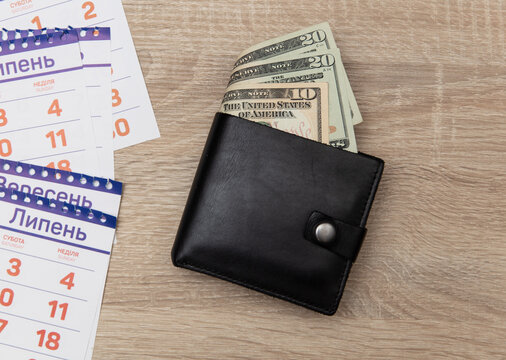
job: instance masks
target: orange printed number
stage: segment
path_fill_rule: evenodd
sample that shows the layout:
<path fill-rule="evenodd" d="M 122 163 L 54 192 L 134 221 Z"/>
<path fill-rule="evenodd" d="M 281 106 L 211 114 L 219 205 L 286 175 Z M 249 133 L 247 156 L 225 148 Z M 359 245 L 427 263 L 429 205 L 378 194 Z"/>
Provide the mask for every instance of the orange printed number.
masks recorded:
<path fill-rule="evenodd" d="M 0 292 L 0 305 L 7 307 L 11 305 L 13 301 L 14 297 L 14 293 L 12 289 L 6 288 Z"/>
<path fill-rule="evenodd" d="M 112 100 L 113 100 L 112 105 L 113 107 L 117 107 L 121 105 L 122 101 L 121 97 L 119 95 L 119 91 L 116 89 L 112 89 L 112 95 L 113 93 Z"/>
<path fill-rule="evenodd" d="M 62 109 L 60 108 L 58 99 L 55 99 L 52 103 L 48 111 L 48 113 L 49 115 L 54 114 L 58 117 L 60 117 L 62 112 Z"/>
<path fill-rule="evenodd" d="M 6 139 L 1 139 L 0 142 L 0 156 L 3 157 L 7 157 L 11 155 L 12 153 L 12 146 L 10 140 Z"/>
<path fill-rule="evenodd" d="M 8 323 L 8 321 L 6 320 L 0 319 L 0 333 L 5 329 Z"/>
<path fill-rule="evenodd" d="M 82 9 L 86 10 L 84 17 L 85 20 L 90 20 L 97 17 L 97 15 L 98 14 L 94 13 L 95 7 L 94 3 L 91 1 L 87 1 L 82 4 Z"/>
<path fill-rule="evenodd" d="M 65 285 L 66 285 L 68 290 L 70 290 L 75 286 L 74 281 L 75 273 L 72 272 L 65 276 L 60 282 L 60 284 Z"/>
<path fill-rule="evenodd" d="M 68 303 L 58 304 L 58 301 L 54 300 L 56 301 L 52 301 L 48 304 L 52 307 L 50 316 L 51 318 L 55 318 L 58 307 L 59 308 L 62 310 L 61 313 L 60 319 L 63 321 L 65 320 L 68 308 Z"/>
<path fill-rule="evenodd" d="M 10 270 L 9 268 L 7 271 L 8 275 L 15 277 L 19 275 L 21 271 L 20 268 L 22 263 L 20 259 L 16 258 L 13 258 L 9 260 L 9 263 L 13 265 L 12 266 Z"/>
<path fill-rule="evenodd" d="M 68 171 L 72 171 L 70 167 L 70 163 L 69 160 L 60 160 L 55 166 L 55 162 L 50 162 L 50 163 L 46 165 L 46 167 L 55 169 L 56 166 L 59 170 Z"/>
<path fill-rule="evenodd" d="M 40 18 L 39 16 L 35 16 L 31 21 L 32 24 L 36 25 L 37 29 L 42 29 L 42 27 L 41 23 Z"/>
<path fill-rule="evenodd" d="M 46 134 L 46 138 L 49 138 L 51 141 L 52 148 L 57 148 L 56 137 L 60 137 L 61 139 L 62 146 L 65 147 L 67 146 L 67 143 L 64 129 L 61 129 L 55 133 L 54 131 L 50 131 L 50 132 Z"/>
<path fill-rule="evenodd" d="M 120 136 L 122 137 L 126 136 L 130 133 L 130 129 L 129 124 L 127 120 L 123 118 L 121 118 L 115 121 L 115 132 L 113 133 L 113 137 L 115 137 L 116 133 Z"/>
<path fill-rule="evenodd" d="M 6 117 L 6 111 L 4 109 L 0 109 L 0 127 L 7 125 L 8 121 Z"/>
<path fill-rule="evenodd" d="M 36 335 L 39 335 L 39 341 L 38 346 L 40 347 L 44 347 L 44 346 L 49 350 L 56 351 L 59 347 L 59 342 L 61 338 L 60 334 L 53 332 L 48 333 L 47 340 L 48 341 L 45 341 L 46 337 L 46 330 L 39 330 Z"/>

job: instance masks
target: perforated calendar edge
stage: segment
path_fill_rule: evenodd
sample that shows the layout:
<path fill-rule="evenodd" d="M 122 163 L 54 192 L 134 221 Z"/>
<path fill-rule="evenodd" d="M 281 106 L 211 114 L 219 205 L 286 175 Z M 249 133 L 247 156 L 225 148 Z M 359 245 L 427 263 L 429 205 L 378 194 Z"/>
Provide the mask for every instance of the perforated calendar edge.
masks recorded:
<path fill-rule="evenodd" d="M 0 39 L 0 56 L 13 54 L 51 47 L 71 44 L 79 41 L 77 32 L 74 30 L 63 30 L 36 35 L 32 37 L 24 37 L 12 39 L 8 39 L 9 32 L 5 29 L 2 29 Z M 7 33 L 7 37 L 3 35 Z"/>
<path fill-rule="evenodd" d="M 81 41 L 111 40 L 111 31 L 110 27 L 102 27 L 98 26 L 92 27 L 81 27 L 75 28 L 71 26 L 64 28 L 54 28 L 32 29 L 10 29 L 4 28 L 0 29 L 0 41 L 10 41 L 18 39 L 27 39 L 52 34 L 69 32 L 75 30 L 79 40 Z"/>
<path fill-rule="evenodd" d="M 13 161 L 4 159 L 0 159 L 0 174 L 4 173 L 18 176 L 67 185 L 120 195 L 122 194 L 123 184 L 120 182 L 113 180 L 99 177 L 95 177 L 83 174 L 54 169 L 26 163 Z"/>

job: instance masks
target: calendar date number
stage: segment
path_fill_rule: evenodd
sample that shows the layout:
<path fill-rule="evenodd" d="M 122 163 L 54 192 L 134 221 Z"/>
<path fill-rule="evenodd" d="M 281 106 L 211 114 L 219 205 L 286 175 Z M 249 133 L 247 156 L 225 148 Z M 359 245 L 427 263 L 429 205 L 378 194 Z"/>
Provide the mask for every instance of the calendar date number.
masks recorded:
<path fill-rule="evenodd" d="M 62 279 L 60 280 L 60 284 L 66 286 L 68 290 L 71 290 L 75 285 L 74 281 L 75 275 L 76 274 L 72 272 L 67 275 Z"/>
<path fill-rule="evenodd" d="M 9 260 L 10 265 L 11 263 L 11 268 L 7 270 L 7 274 L 11 276 L 16 277 L 20 275 L 21 271 L 21 267 L 22 263 L 20 259 L 16 258 L 13 258 Z"/>
<path fill-rule="evenodd" d="M 0 305 L 5 306 L 3 307 L 8 307 L 12 305 L 14 298 L 14 292 L 13 290 L 8 288 L 4 288 L 4 289 L 0 291 Z"/>
<path fill-rule="evenodd" d="M 60 345 L 59 342 L 61 338 L 60 334 L 56 332 L 49 332 L 48 334 L 46 330 L 40 330 L 36 333 L 39 337 L 39 341 L 38 346 L 42 348 L 44 347 L 48 349 L 49 350 L 54 351 L 58 349 Z"/>
<path fill-rule="evenodd" d="M 0 332 L 1 334 L 3 330 L 7 327 L 8 323 L 8 321 L 6 320 L 0 319 Z"/>

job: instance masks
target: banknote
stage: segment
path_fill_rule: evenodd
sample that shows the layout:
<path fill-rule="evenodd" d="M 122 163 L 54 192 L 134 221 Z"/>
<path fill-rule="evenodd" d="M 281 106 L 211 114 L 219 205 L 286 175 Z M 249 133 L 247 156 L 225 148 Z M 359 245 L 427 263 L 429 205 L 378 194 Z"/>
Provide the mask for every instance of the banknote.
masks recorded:
<path fill-rule="evenodd" d="M 288 58 L 305 53 L 316 51 L 325 51 L 338 49 L 336 44 L 329 24 L 325 22 L 295 32 L 262 42 L 247 49 L 241 53 L 234 65 L 234 68 L 248 64 L 252 66 L 255 62 L 269 60 L 272 62 Z M 338 64 L 342 69 L 343 90 L 347 93 L 352 119 L 353 125 L 360 124 L 363 120 L 358 105 L 342 61 Z"/>
<path fill-rule="evenodd" d="M 257 61 L 264 61 L 279 56 L 289 54 L 298 54 L 319 49 L 328 50 L 332 48 L 337 48 L 333 36 L 332 32 L 328 23 L 322 23 L 285 35 L 256 44 L 242 52 L 235 63 L 234 68 Z"/>
<path fill-rule="evenodd" d="M 220 111 L 225 113 L 244 118 L 287 132 L 316 141 L 329 144 L 328 103 L 328 84 L 322 83 L 262 84 L 246 84 L 240 83 L 229 87 L 224 96 Z"/>
<path fill-rule="evenodd" d="M 237 67 L 230 77 L 229 86 L 236 84 L 273 83 L 324 82 L 328 83 L 329 105 L 330 144 L 353 152 L 357 151 L 356 143 L 347 94 L 343 88 L 345 81 L 341 79 L 343 75 L 339 65 L 340 59 L 339 49 L 333 49 L 324 52 L 318 51 L 308 54 L 303 54 L 296 57 L 275 62 L 265 61 L 258 61 L 251 65 L 247 64 Z"/>

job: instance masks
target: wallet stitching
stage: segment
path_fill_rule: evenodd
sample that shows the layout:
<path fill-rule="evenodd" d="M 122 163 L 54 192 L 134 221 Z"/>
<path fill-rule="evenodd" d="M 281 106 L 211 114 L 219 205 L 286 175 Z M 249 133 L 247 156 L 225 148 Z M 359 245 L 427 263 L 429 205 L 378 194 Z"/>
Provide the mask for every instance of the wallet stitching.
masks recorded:
<path fill-rule="evenodd" d="M 224 274 L 218 271 L 207 268 L 202 266 L 197 266 L 186 261 L 181 263 L 182 266 L 188 266 L 198 270 L 200 270 L 232 282 L 236 282 L 241 285 L 252 289 L 258 291 L 265 293 L 269 293 L 278 297 L 285 300 L 291 301 L 295 303 L 303 305 L 314 310 L 321 311 L 330 312 L 334 309 L 337 304 L 338 298 L 336 300 L 336 305 L 328 308 L 324 308 L 306 301 L 297 299 L 287 295 L 284 295 L 276 291 L 268 289 L 264 287 L 256 285 L 251 282 L 247 282 L 239 279 L 236 277 L 232 277 Z M 344 271 L 342 276 L 344 276 L 347 266 Z"/>

